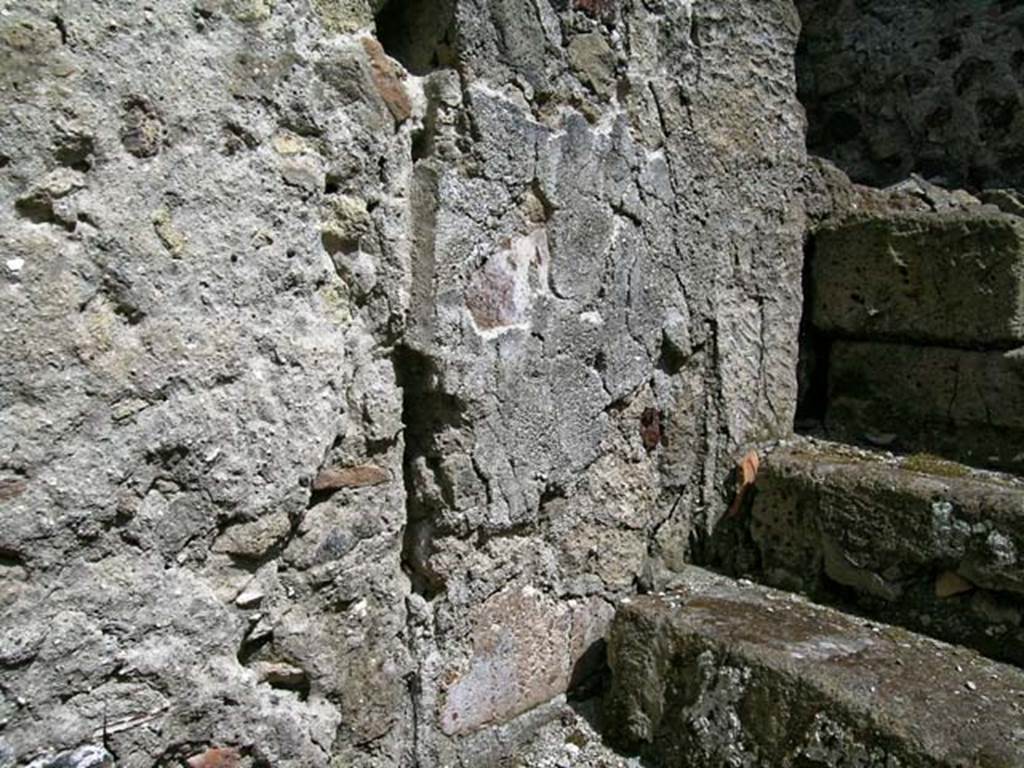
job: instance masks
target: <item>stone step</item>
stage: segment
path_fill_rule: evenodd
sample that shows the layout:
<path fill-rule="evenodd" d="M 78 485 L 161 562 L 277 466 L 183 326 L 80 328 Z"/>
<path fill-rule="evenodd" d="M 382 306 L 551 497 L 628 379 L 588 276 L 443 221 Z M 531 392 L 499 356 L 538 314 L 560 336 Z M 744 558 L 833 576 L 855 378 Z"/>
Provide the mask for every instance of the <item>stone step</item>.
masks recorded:
<path fill-rule="evenodd" d="M 770 585 L 804 593 L 817 600 L 838 603 L 864 614 L 977 649 L 990 656 L 1024 666 L 1024 482 L 1010 476 L 975 470 L 926 455 L 903 457 L 808 439 L 799 439 L 766 455 L 760 466 L 749 515 L 736 522 L 750 534 L 740 538 L 753 550 L 742 570 Z"/>
<path fill-rule="evenodd" d="M 881 441 L 894 450 L 909 451 L 929 450 L 974 465 L 1024 473 L 1024 350 L 983 352 L 958 349 L 869 342 L 837 341 L 832 345 L 829 358 L 829 390 L 825 424 L 830 438 L 860 443 Z"/>
<path fill-rule="evenodd" d="M 854 217 L 823 226 L 815 235 L 812 268 L 812 316 L 814 326 L 826 335 L 876 339 L 891 339 L 949 346 L 978 347 L 1012 347 L 1024 344 L 1024 219 L 987 208 L 937 213 L 888 211 Z"/>
<path fill-rule="evenodd" d="M 616 613 L 608 642 L 612 681 L 606 704 L 606 722 L 612 738 L 624 749 L 641 753 L 643 765 L 700 768 L 746 767 L 875 766 L 889 768 L 1024 766 L 1024 672 L 969 651 L 889 626 L 879 625 L 810 603 L 799 597 L 689 568 L 681 577 L 681 589 L 663 596 L 642 596 L 623 603 Z"/>

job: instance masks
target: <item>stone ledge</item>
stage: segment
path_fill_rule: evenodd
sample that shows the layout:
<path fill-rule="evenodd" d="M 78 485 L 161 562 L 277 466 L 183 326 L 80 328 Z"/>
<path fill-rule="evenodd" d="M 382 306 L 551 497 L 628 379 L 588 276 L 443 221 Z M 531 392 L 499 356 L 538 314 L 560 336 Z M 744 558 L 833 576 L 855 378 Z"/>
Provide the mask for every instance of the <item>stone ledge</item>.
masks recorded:
<path fill-rule="evenodd" d="M 613 678 L 607 719 L 618 742 L 640 752 L 651 766 L 687 765 L 697 768 L 743 765 L 774 767 L 864 765 L 893 766 L 1017 766 L 1024 763 L 1024 672 L 960 649 L 895 628 L 873 624 L 767 588 L 757 587 L 691 568 L 681 575 L 682 589 L 665 596 L 644 596 L 623 603 L 616 615 L 608 644 Z"/>
<path fill-rule="evenodd" d="M 1024 553 L 1024 483 L 1008 476 L 974 470 L 924 454 L 904 458 L 823 442 L 801 440 L 768 456 L 759 472 L 748 528 L 759 568 L 758 578 L 775 586 L 807 593 L 818 599 L 854 603 L 860 612 L 982 650 L 988 654 L 1024 665 L 1024 560 L 1017 553 Z"/>

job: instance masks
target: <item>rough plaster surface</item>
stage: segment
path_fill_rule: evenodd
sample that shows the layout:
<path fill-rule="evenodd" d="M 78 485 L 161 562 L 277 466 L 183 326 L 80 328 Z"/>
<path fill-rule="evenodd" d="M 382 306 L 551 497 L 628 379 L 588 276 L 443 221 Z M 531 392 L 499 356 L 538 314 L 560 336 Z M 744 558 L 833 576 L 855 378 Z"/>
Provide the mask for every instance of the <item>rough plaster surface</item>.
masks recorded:
<path fill-rule="evenodd" d="M 372 15 L 380 5 L 356 0 L 164 0 L 155 3 L 0 1 L 0 292 L 0 611 L 0 766 L 51 766 L 221 764 L 304 766 L 475 764 L 529 737 L 553 700 L 596 670 L 612 601 L 688 558 L 726 507 L 725 479 L 744 444 L 787 431 L 793 419 L 801 267 L 803 132 L 792 61 L 799 25 L 790 1 L 680 0 L 542 2 L 465 0 L 436 6 L 445 23 L 394 29 L 423 15 L 422 3 L 396 10 L 378 44 Z"/>

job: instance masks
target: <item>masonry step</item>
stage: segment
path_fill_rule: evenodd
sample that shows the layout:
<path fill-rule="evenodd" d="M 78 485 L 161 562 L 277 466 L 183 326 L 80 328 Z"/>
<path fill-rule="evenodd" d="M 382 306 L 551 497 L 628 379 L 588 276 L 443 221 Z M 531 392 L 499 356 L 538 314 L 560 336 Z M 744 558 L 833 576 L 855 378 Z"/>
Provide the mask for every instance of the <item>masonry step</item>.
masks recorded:
<path fill-rule="evenodd" d="M 730 563 L 731 571 L 780 588 L 804 593 L 815 600 L 842 605 L 863 614 L 973 648 L 992 657 L 1024 666 L 1024 482 L 1012 476 L 977 470 L 925 454 L 902 456 L 800 437 L 770 452 L 761 463 L 749 512 L 729 522 L 740 529 Z"/>
<path fill-rule="evenodd" d="M 980 351 L 877 342 L 837 341 L 832 344 L 829 360 L 828 397 L 824 428 L 831 439 L 861 443 L 878 443 L 903 452 L 931 451 L 965 463 L 1024 474 L 1024 349 L 1009 351 Z"/>
<path fill-rule="evenodd" d="M 865 204 L 860 212 L 836 218 L 815 229 L 812 240 L 803 367 L 817 384 L 803 393 L 813 415 L 807 431 L 834 439 L 907 452 L 930 451 L 971 465 L 1024 474 L 1024 218 L 981 204 L 930 211 L 896 205 L 891 201 L 883 205 Z"/>
<path fill-rule="evenodd" d="M 826 224 L 815 233 L 812 267 L 812 321 L 818 330 L 828 336 L 908 341 L 933 345 L 975 348 L 1007 348 L 1024 345 L 1024 219 L 987 206 L 970 209 L 938 212 L 886 210 L 854 216 Z"/>
<path fill-rule="evenodd" d="M 795 595 L 690 568 L 681 575 L 679 589 L 665 595 L 633 598 L 618 608 L 610 633 L 608 650 L 613 682 L 605 704 L 609 736 L 624 750 L 639 753 L 645 766 L 805 768 L 812 766 L 877 766 L 881 768 L 1024 766 L 1024 672 L 961 648 L 890 626 L 878 624 L 811 603 Z"/>

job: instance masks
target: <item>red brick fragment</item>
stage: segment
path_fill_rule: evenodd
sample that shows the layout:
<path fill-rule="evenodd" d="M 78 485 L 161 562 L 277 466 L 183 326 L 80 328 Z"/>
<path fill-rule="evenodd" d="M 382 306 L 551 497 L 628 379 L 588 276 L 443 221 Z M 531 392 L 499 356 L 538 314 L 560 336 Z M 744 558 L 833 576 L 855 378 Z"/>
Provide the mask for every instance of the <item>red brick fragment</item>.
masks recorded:
<path fill-rule="evenodd" d="M 313 490 L 317 491 L 336 490 L 346 488 L 358 488 L 378 485 L 390 481 L 390 475 L 384 468 L 369 464 L 349 467 L 337 467 L 321 470 L 313 482 Z"/>
<path fill-rule="evenodd" d="M 224 748 L 210 748 L 203 752 L 188 758 L 186 762 L 189 768 L 238 768 L 241 764 L 241 756 L 237 749 L 228 747 Z"/>
<path fill-rule="evenodd" d="M 363 37 L 362 42 L 364 49 L 369 56 L 373 82 L 375 87 L 391 113 L 396 123 L 400 124 L 409 118 L 412 113 L 412 102 L 399 76 L 399 71 L 388 57 L 380 43 L 372 37 Z"/>

